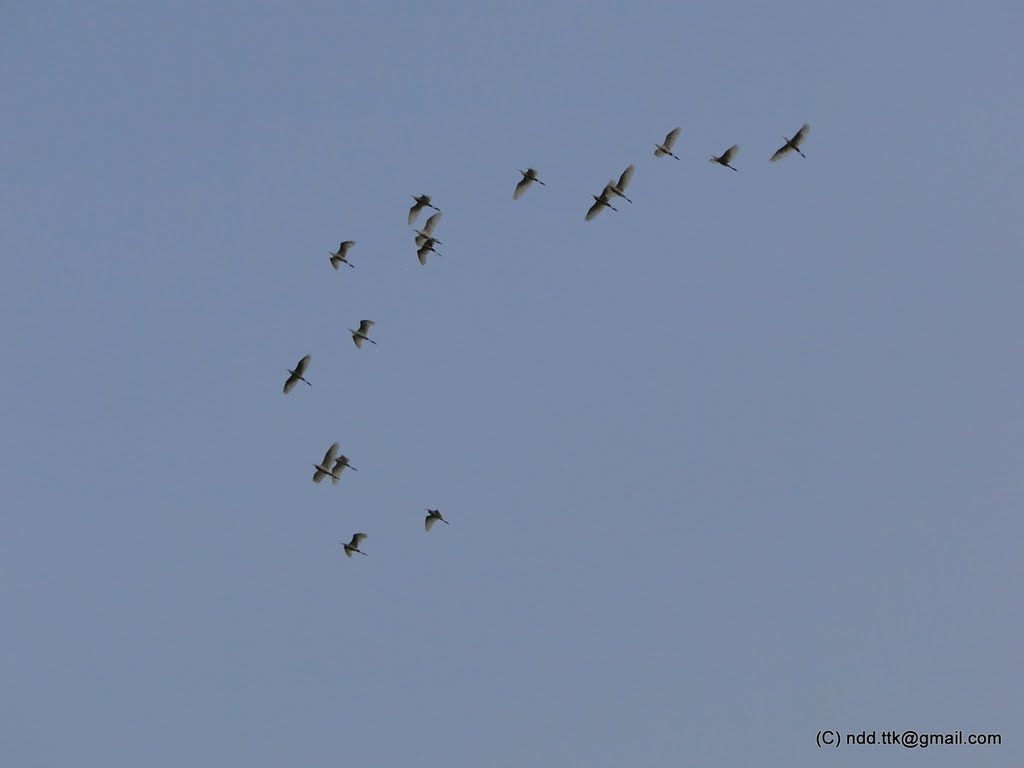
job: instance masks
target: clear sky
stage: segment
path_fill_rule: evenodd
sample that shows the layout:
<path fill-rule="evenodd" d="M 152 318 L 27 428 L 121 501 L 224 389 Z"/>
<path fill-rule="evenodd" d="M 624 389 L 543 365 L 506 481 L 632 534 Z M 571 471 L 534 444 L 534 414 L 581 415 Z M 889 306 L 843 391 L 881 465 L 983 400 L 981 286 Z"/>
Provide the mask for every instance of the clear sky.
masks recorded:
<path fill-rule="evenodd" d="M 1022 765 L 1024 460 L 1024 226 L 1021 214 L 1024 8 L 1017 2 L 565 3 L 5 3 L 0 9 L 0 306 L 5 374 L 0 380 L 0 762 L 11 767 L 363 766 Z M 1002 733 L 1002 747 L 845 747 L 825 754 L 814 745 L 820 729 Z M 440 255 L 419 266 L 405 214 L 417 193 L 430 193 L 443 210 Z M 633 162 L 632 201 L 585 223 L 591 194 Z M 336 439 L 357 468 L 336 487 L 311 483 L 312 465 Z M 767 159 L 805 121 L 812 125 L 803 158 Z M 285 370 L 309 352 L 311 384 L 282 395 Z M 343 238 L 356 240 L 350 271 L 332 271 L 327 255 Z M 518 168 L 530 166 L 548 183 L 512 201 Z M 678 161 L 653 158 L 653 144 L 679 124 Z M 365 530 L 367 558 L 345 559 L 337 543 Z M 373 318 L 376 344 L 355 349 L 347 330 Z M 738 142 L 737 174 L 706 159 Z M 424 507 L 439 507 L 452 523 L 423 533 Z"/>

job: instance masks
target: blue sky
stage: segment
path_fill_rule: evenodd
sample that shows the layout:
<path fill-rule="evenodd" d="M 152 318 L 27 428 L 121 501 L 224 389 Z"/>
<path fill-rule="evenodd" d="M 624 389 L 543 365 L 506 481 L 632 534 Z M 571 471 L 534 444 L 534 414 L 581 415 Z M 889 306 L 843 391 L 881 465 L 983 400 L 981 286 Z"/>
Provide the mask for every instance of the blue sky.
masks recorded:
<path fill-rule="evenodd" d="M 928 765 L 1004 766 L 1021 762 L 1023 620 L 1020 605 L 1024 435 L 1019 124 L 1024 12 L 1017 3 L 704 3 L 362 3 L 7 4 L 0 12 L 0 68 L 5 114 L 0 162 L 0 314 L 7 373 L 0 381 L 0 611 L 0 755 L 9 766 L 398 765 L 907 765 L 902 747 L 844 747 L 825 757 L 814 746 L 819 729 L 1001 732 L 1003 747 L 929 747 Z M 441 256 L 419 266 L 405 214 L 417 193 L 430 193 L 443 211 Z M 591 193 L 635 162 L 629 202 L 584 223 Z M 336 439 L 357 468 L 336 487 L 311 483 L 312 465 Z M 281 395 L 286 369 L 309 352 L 311 386 Z M 767 159 L 806 120 L 806 158 Z M 652 157 L 653 144 L 678 124 L 680 162 Z M 518 169 L 530 166 L 548 183 L 512 202 Z M 378 345 L 355 350 L 346 329 L 370 317 Z M 328 250 L 353 238 L 352 270 L 331 271 Z M 367 558 L 345 559 L 337 543 L 365 530 Z M 423 534 L 425 506 L 439 507 L 452 523 Z M 706 159 L 739 142 L 735 174 Z"/>

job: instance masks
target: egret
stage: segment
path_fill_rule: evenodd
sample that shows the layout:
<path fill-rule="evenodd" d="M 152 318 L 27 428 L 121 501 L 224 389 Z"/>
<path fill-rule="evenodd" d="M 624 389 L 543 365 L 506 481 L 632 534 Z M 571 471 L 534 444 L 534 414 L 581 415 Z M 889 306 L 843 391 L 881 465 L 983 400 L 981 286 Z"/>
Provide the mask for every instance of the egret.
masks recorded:
<path fill-rule="evenodd" d="M 355 245 L 357 241 L 344 241 L 340 243 L 338 251 L 330 254 L 330 262 L 333 268 L 337 270 L 340 264 L 345 264 L 354 268 L 354 265 L 347 261 L 347 254 L 351 247 Z"/>
<path fill-rule="evenodd" d="M 523 177 L 518 183 L 515 188 L 513 197 L 517 201 L 534 180 L 543 186 L 547 185 L 538 178 L 538 174 L 537 169 L 529 168 L 525 171 L 519 170 Z"/>
<path fill-rule="evenodd" d="M 370 339 L 367 334 L 371 326 L 375 324 L 373 320 L 361 320 L 358 330 L 347 329 L 352 334 L 353 340 L 357 348 L 361 348 L 361 343 L 365 340 L 371 343 L 376 344 L 374 340 Z"/>
<path fill-rule="evenodd" d="M 783 137 L 785 144 L 776 151 L 770 159 L 771 163 L 776 161 L 791 151 L 795 151 L 806 159 L 806 157 L 798 147 L 806 137 L 810 128 L 809 124 L 805 123 L 795 135 L 791 139 Z"/>
<path fill-rule="evenodd" d="M 661 157 L 667 155 L 679 160 L 679 158 L 673 154 L 671 150 L 681 131 L 681 127 L 676 127 L 667 134 L 662 144 L 655 145 L 654 156 Z"/>
<path fill-rule="evenodd" d="M 605 207 L 609 208 L 614 211 L 619 211 L 609 203 L 610 187 L 606 185 L 600 196 L 590 195 L 595 201 L 588 211 L 584 219 L 588 221 L 592 219 Z"/>
<path fill-rule="evenodd" d="M 425 531 L 429 533 L 436 521 L 444 522 L 445 524 L 449 524 L 447 520 L 444 519 L 440 511 L 436 509 L 431 509 L 427 508 L 426 510 L 428 514 L 425 519 Z"/>
<path fill-rule="evenodd" d="M 619 178 L 618 183 L 611 182 L 606 186 L 606 190 L 612 194 L 621 197 L 631 203 L 633 202 L 625 195 L 625 191 L 629 184 L 634 171 L 634 165 L 630 164 L 624 171 Z"/>
<path fill-rule="evenodd" d="M 421 246 L 427 239 L 433 239 L 438 245 L 442 242 L 433 238 L 433 233 L 442 215 L 440 212 L 438 212 L 429 217 L 425 223 L 424 227 L 420 230 L 416 230 L 416 237 L 415 239 L 417 247 Z"/>
<path fill-rule="evenodd" d="M 361 532 L 353 534 L 351 541 L 347 543 L 339 542 L 344 550 L 346 556 L 350 558 L 353 552 L 366 556 L 366 553 L 361 551 L 359 547 L 364 539 L 368 538 L 366 534 Z"/>
<path fill-rule="evenodd" d="M 712 162 L 715 162 L 721 165 L 732 169 L 732 170 L 737 171 L 730 163 L 731 159 L 739 152 L 739 145 L 733 145 L 719 156 L 712 156 L 708 159 Z"/>
<path fill-rule="evenodd" d="M 418 242 L 417 257 L 421 265 L 425 265 L 427 260 L 427 253 L 432 252 L 438 255 L 443 255 L 432 246 L 440 242 L 431 237 L 427 237 Z"/>
<path fill-rule="evenodd" d="M 311 355 L 307 354 L 302 358 L 298 362 L 294 370 L 287 371 L 290 375 L 284 385 L 283 392 L 287 394 L 292 390 L 298 381 L 303 381 L 311 387 L 311 383 L 306 380 L 303 376 L 311 360 Z"/>
<path fill-rule="evenodd" d="M 409 225 L 412 225 L 421 210 L 425 207 L 429 207 L 435 210 L 440 211 L 437 207 L 432 204 L 430 195 L 420 195 L 418 196 L 412 196 L 415 202 L 414 206 L 412 206 L 409 212 L 408 221 Z"/>
<path fill-rule="evenodd" d="M 336 485 L 340 481 L 342 472 L 346 467 L 351 469 L 354 471 L 359 471 L 355 467 L 350 465 L 348 457 L 344 455 L 340 455 L 335 460 L 332 473 L 332 484 Z"/>
<path fill-rule="evenodd" d="M 312 478 L 315 483 L 320 483 L 325 477 L 329 476 L 333 478 L 332 482 L 336 482 L 340 478 L 333 470 L 332 465 L 335 461 L 340 446 L 338 442 L 333 443 L 324 456 L 323 461 L 319 464 L 314 464 L 316 471 Z"/>

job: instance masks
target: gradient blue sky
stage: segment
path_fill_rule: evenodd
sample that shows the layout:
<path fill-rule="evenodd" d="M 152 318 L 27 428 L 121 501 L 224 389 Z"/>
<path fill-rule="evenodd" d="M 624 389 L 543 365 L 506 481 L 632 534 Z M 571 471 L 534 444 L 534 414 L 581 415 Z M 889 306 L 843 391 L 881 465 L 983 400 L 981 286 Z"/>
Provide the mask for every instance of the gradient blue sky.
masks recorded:
<path fill-rule="evenodd" d="M 595 3 L 5 3 L 0 10 L 0 69 L 4 114 L 0 155 L 0 307 L 5 361 L 0 438 L 0 757 L 5 766 L 236 766 L 1021 765 L 1024 458 L 1021 151 L 1024 10 L 1019 3 Z M 816 749 L 821 728 L 1001 732 L 1003 747 Z M 444 208 L 442 256 L 419 266 L 405 219 L 411 195 L 423 191 Z M 584 223 L 590 193 L 633 162 L 632 204 Z M 311 484 L 312 464 L 335 439 L 359 469 L 336 487 Z M 804 158 L 767 159 L 805 120 L 812 124 Z M 281 395 L 286 368 L 309 352 L 312 387 Z M 548 184 L 512 202 L 518 167 L 537 166 Z M 653 144 L 678 124 L 680 162 L 652 157 Z M 345 329 L 372 317 L 378 345 L 356 350 Z M 369 557 L 345 560 L 336 543 L 363 529 Z M 352 238 L 354 270 L 331 271 L 327 252 Z M 734 142 L 741 145 L 736 174 L 706 161 Z M 452 523 L 423 534 L 425 506 L 440 506 Z"/>

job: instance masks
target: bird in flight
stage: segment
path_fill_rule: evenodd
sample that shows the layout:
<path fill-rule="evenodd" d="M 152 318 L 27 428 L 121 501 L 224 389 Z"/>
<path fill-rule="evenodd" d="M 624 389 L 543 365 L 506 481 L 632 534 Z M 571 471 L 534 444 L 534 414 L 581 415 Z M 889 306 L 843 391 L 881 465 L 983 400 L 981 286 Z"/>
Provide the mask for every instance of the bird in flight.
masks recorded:
<path fill-rule="evenodd" d="M 429 207 L 435 210 L 440 211 L 437 207 L 432 204 L 431 197 L 428 195 L 420 195 L 418 196 L 412 196 L 415 202 L 414 206 L 411 207 L 409 212 L 408 221 L 409 225 L 412 225 L 418 216 L 419 212 L 425 207 Z"/>
<path fill-rule="evenodd" d="M 729 164 L 732 159 L 739 151 L 739 145 L 733 145 L 719 156 L 711 156 L 710 161 L 732 169 L 732 170 L 736 171 L 738 170 Z"/>
<path fill-rule="evenodd" d="M 424 226 L 421 230 L 416 230 L 416 236 L 415 241 L 418 248 L 427 240 L 432 240 L 434 243 L 443 244 L 433 236 L 434 231 L 442 216 L 439 211 L 428 218 Z"/>
<path fill-rule="evenodd" d="M 681 131 L 681 127 L 676 127 L 667 134 L 662 144 L 655 145 L 654 155 L 660 157 L 668 155 L 673 157 L 678 160 L 680 159 L 672 153 L 672 149 Z"/>
<path fill-rule="evenodd" d="M 348 329 L 352 336 L 355 344 L 359 349 L 364 340 L 374 344 L 376 344 L 376 342 L 368 337 L 368 330 L 376 323 L 371 320 L 361 320 L 358 330 Z"/>
<path fill-rule="evenodd" d="M 610 181 L 605 190 L 616 196 L 621 197 L 631 203 L 631 199 L 625 195 L 625 191 L 629 184 L 634 171 L 634 165 L 631 164 L 624 170 L 619 179 L 617 184 Z"/>
<path fill-rule="evenodd" d="M 609 208 L 614 211 L 618 211 L 618 209 L 612 206 L 609 201 L 611 193 L 610 186 L 606 186 L 600 196 L 590 195 L 595 201 L 589 209 L 584 219 L 590 221 L 605 207 Z"/>
<path fill-rule="evenodd" d="M 421 265 L 425 265 L 427 261 L 427 254 L 432 252 L 438 255 L 442 255 L 433 246 L 440 242 L 431 237 L 427 237 L 418 243 L 417 257 Z"/>
<path fill-rule="evenodd" d="M 351 469 L 354 471 L 359 471 L 355 467 L 350 465 L 348 457 L 341 455 L 334 460 L 334 465 L 332 469 L 332 484 L 336 485 L 340 481 L 342 472 L 346 467 Z"/>
<path fill-rule="evenodd" d="M 347 261 L 347 254 L 351 247 L 355 245 L 357 241 L 342 241 L 339 246 L 338 251 L 330 254 L 330 262 L 333 268 L 337 270 L 340 264 L 345 264 L 354 269 L 354 265 Z"/>
<path fill-rule="evenodd" d="M 315 483 L 320 483 L 324 478 L 328 476 L 332 477 L 332 482 L 334 483 L 341 478 L 334 472 L 333 466 L 340 446 L 338 442 L 334 442 L 329 448 L 320 464 L 314 464 L 315 472 L 312 478 Z"/>
<path fill-rule="evenodd" d="M 302 358 L 298 362 L 294 370 L 286 370 L 290 375 L 284 385 L 283 392 L 287 394 L 292 390 L 298 381 L 303 381 L 311 387 L 311 383 L 306 380 L 303 375 L 307 368 L 312 356 L 307 354 Z"/>
<path fill-rule="evenodd" d="M 366 556 L 366 553 L 361 551 L 359 548 L 362 542 L 367 538 L 366 534 L 361 532 L 353 534 L 351 541 L 347 543 L 339 542 L 344 550 L 346 556 L 350 558 L 354 552 Z"/>
<path fill-rule="evenodd" d="M 538 178 L 538 174 L 537 169 L 529 168 L 525 171 L 519 170 L 523 177 L 516 185 L 513 196 L 514 200 L 518 200 L 533 181 L 543 186 L 547 185 Z"/>
<path fill-rule="evenodd" d="M 785 144 L 776 151 L 770 159 L 771 163 L 776 161 L 790 152 L 795 151 L 806 159 L 806 157 L 798 147 L 806 137 L 811 127 L 806 122 L 792 138 L 783 137 Z"/>
<path fill-rule="evenodd" d="M 444 522 L 447 526 L 448 521 L 444 519 L 440 511 L 436 509 L 431 509 L 427 508 L 428 515 L 425 518 L 425 522 L 424 524 L 426 532 L 430 532 L 434 524 L 439 521 Z"/>

